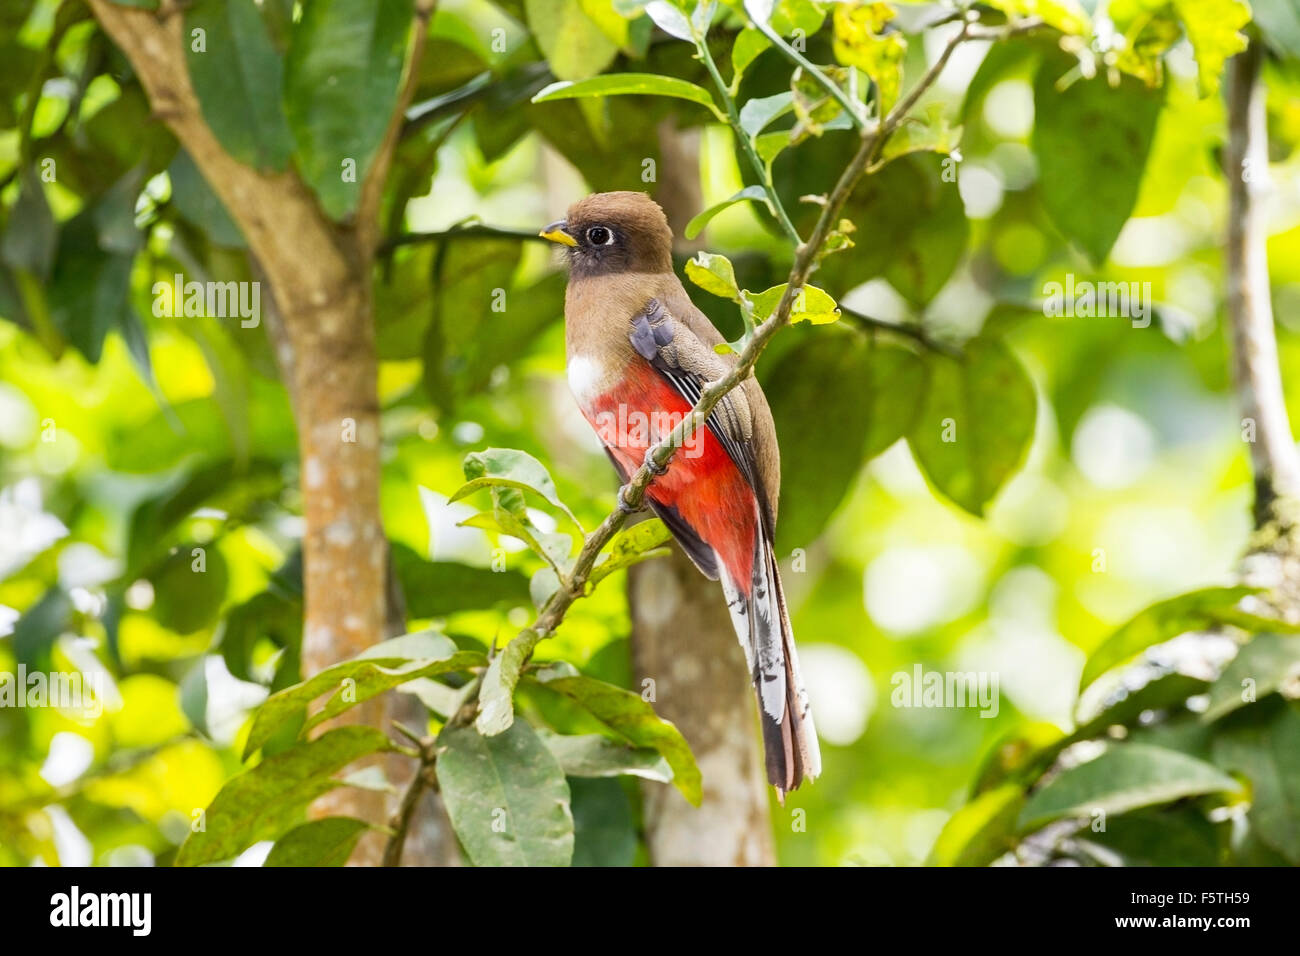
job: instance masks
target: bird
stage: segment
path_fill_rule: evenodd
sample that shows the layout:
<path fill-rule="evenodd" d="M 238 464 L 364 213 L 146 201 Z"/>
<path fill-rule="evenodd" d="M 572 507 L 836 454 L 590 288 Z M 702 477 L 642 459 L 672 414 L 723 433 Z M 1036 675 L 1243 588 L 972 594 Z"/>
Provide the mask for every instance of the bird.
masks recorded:
<path fill-rule="evenodd" d="M 571 205 L 564 219 L 547 225 L 539 235 L 562 246 L 570 264 L 565 297 L 566 378 L 579 409 L 598 434 L 623 484 L 648 460 L 646 455 L 696 404 L 704 387 L 727 374 L 738 359 L 712 323 L 694 304 L 674 271 L 671 256 L 673 235 L 662 208 L 644 192 L 620 191 L 591 194 Z M 768 778 L 779 798 L 820 773 L 820 751 L 808 699 L 801 677 L 774 545 L 780 482 L 780 457 L 772 411 L 757 380 L 750 374 L 715 406 L 707 420 L 654 476 L 644 498 L 702 574 L 720 582 L 734 628 L 744 652 L 757 699 Z"/>

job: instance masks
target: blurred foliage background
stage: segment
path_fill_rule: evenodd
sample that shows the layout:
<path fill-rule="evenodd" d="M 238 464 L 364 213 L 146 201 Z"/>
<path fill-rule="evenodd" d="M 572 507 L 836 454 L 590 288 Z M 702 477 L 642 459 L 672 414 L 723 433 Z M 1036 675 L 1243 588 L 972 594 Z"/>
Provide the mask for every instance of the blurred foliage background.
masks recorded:
<path fill-rule="evenodd" d="M 853 212 L 855 248 L 828 260 L 816 279 L 852 311 L 914 330 L 903 335 L 851 323 L 783 331 L 759 362 L 786 449 L 781 542 L 793 620 L 823 746 L 825 775 L 773 813 L 780 861 L 787 864 L 922 864 L 997 740 L 1031 724 L 1070 729 L 1085 656 L 1144 605 L 1229 578 L 1250 536 L 1251 470 L 1231 389 L 1224 329 L 1225 107 L 1180 31 L 1159 56 L 1155 92 L 1127 73 L 1094 126 L 1053 115 L 1051 83 L 1079 66 L 1054 35 L 961 47 L 926 100 L 962 129 L 954 183 L 944 180 L 945 156 L 921 154 L 888 166 Z M 8 2 L 0 16 L 0 260 L 0 669 L 79 670 L 104 677 L 104 714 L 90 721 L 49 708 L 0 708 L 0 862 L 167 863 L 193 817 L 237 769 L 250 709 L 299 677 L 301 491 L 294 422 L 265 321 L 248 330 L 235 317 L 155 315 L 155 282 L 256 279 L 238 227 L 151 110 L 129 66 L 79 2 Z M 531 620 L 527 578 L 539 563 L 521 547 L 458 524 L 474 510 L 449 500 L 467 452 L 487 446 L 524 449 L 547 463 L 563 497 L 591 528 L 615 505 L 611 469 L 564 387 L 561 264 L 532 234 L 589 190 L 654 188 L 662 169 L 660 123 L 697 142 L 704 205 L 727 199 L 750 182 L 727 130 L 692 104 L 646 97 L 529 103 L 548 82 L 628 69 L 708 82 L 692 54 L 628 0 L 442 0 L 383 204 L 384 249 L 373 267 L 382 413 L 382 509 L 414 628 L 429 624 L 480 650 Z M 860 351 L 885 345 L 928 357 L 996 332 L 1033 380 L 1032 439 L 1010 478 L 967 500 L 922 471 L 902 434 L 924 393 L 834 372 Z M 1291 2 L 1257 4 L 1255 25 L 1267 46 L 1270 268 L 1284 381 L 1300 370 L 1300 16 Z M 620 585 L 579 602 L 544 653 L 628 687 L 628 607 Z M 760 206 L 742 201 L 715 216 L 701 241 L 734 260 L 742 286 L 758 289 L 783 281 L 792 253 Z M 798 197 L 825 192 L 853 149 L 852 131 L 831 129 L 777 158 L 774 181 L 804 230 L 816 210 Z M 1043 315 L 1045 285 L 1073 280 L 1151 283 L 1153 322 Z M 916 669 L 998 674 L 997 711 L 892 706 L 896 675 Z M 902 4 L 906 84 L 942 49 L 943 28 L 914 32 L 949 8 Z M 770 48 L 759 53 L 739 87 L 740 103 L 789 89 L 791 66 Z M 808 20 L 807 57 L 834 62 L 827 4 L 787 3 L 777 13 Z M 259 6 L 281 48 L 296 5 L 266 0 Z M 740 330 L 733 306 L 692 290 L 729 338 Z M 724 8 L 713 33 L 723 63 L 742 24 Z M 1136 197 L 1115 223 L 1105 182 L 1129 183 Z M 1150 145 L 1114 139 L 1143 115 L 1151 117 Z M 1097 28 L 1124 15 L 1118 0 L 1107 11 L 1085 2 Z M 506 310 L 492 311 L 492 289 L 506 289 Z M 57 161 L 56 181 L 40 180 L 45 158 Z"/>

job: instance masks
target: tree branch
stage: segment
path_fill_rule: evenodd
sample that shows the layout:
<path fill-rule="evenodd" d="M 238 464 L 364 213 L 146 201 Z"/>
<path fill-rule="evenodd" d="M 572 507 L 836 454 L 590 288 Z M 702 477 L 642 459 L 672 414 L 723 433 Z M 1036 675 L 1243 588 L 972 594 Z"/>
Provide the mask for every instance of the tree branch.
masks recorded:
<path fill-rule="evenodd" d="M 400 729 L 419 747 L 419 762 L 392 820 L 392 831 L 384 848 L 381 865 L 385 867 L 400 867 L 404 847 L 422 797 L 427 789 L 436 789 L 437 783 L 433 771 L 436 758 L 434 738 L 416 736 L 399 725 Z"/>
<path fill-rule="evenodd" d="M 389 169 L 405 123 L 405 112 L 419 84 L 421 62 L 426 45 L 429 25 L 436 7 L 436 0 L 416 0 L 414 16 L 406 76 L 380 146 L 362 184 L 355 220 L 358 248 L 367 258 L 372 255 L 378 232 L 378 211 Z"/>
<path fill-rule="evenodd" d="M 882 332 L 899 336 L 909 340 L 927 350 L 955 357 L 961 354 L 961 350 L 954 346 L 937 340 L 930 336 L 920 324 L 904 324 L 870 316 L 839 303 L 839 309 L 843 316 L 864 331 L 869 333 Z"/>
<path fill-rule="evenodd" d="M 1300 499 L 1300 460 L 1290 426 L 1280 374 L 1270 294 L 1264 221 L 1258 200 L 1268 176 L 1267 135 L 1264 92 L 1259 80 L 1262 57 L 1261 45 L 1254 41 L 1228 63 L 1228 137 L 1224 170 L 1229 184 L 1229 218 L 1226 248 L 1228 283 L 1227 306 L 1228 330 L 1232 346 L 1232 369 L 1244 428 L 1253 423 L 1255 435 L 1249 447 L 1255 479 L 1255 519 L 1261 527 L 1274 517 L 1278 499 Z"/>
<path fill-rule="evenodd" d="M 406 233 L 388 238 L 379 246 L 379 255 L 384 255 L 400 247 L 425 243 L 438 242 L 449 239 L 472 238 L 493 238 L 544 243 L 549 242 L 534 231 L 497 227 L 479 223 L 453 226 L 445 230 L 437 231 Z"/>

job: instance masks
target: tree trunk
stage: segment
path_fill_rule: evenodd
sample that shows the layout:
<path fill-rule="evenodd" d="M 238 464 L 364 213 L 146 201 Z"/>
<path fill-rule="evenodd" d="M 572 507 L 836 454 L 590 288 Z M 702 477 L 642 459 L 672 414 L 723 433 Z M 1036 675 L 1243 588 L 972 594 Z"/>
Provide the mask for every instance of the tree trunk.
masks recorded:
<path fill-rule="evenodd" d="M 1230 61 L 1228 83 L 1229 138 L 1225 155 L 1225 173 L 1230 188 L 1227 257 L 1229 335 L 1232 343 L 1234 379 L 1245 431 L 1253 426 L 1250 451 L 1255 478 L 1257 523 L 1263 525 L 1272 518 L 1277 499 L 1300 497 L 1300 459 L 1292 436 L 1281 381 L 1270 292 L 1262 198 L 1268 187 L 1267 123 L 1264 91 L 1259 79 L 1263 49 L 1254 42 Z"/>
<path fill-rule="evenodd" d="M 306 677 L 379 641 L 385 633 L 387 545 L 379 513 L 380 429 L 370 275 L 379 198 L 424 41 L 431 3 L 419 2 L 407 83 L 383 144 L 362 185 L 357 212 L 349 225 L 336 224 L 323 215 L 312 192 L 292 171 L 265 174 L 230 157 L 206 123 L 189 79 L 184 53 L 180 7 L 167 3 L 157 12 L 123 6 L 104 0 L 89 0 L 103 29 L 128 57 L 148 95 L 155 118 L 166 122 L 240 227 L 259 273 L 265 275 L 278 320 L 273 341 L 297 422 L 305 528 L 302 545 L 304 574 L 303 671 Z M 384 794 L 342 786 L 321 798 L 313 807 L 314 815 L 350 815 L 381 824 L 388 819 L 390 799 Z M 353 708 L 338 721 L 386 728 L 392 694 Z M 381 833 L 364 837 L 352 858 L 353 863 L 378 864 L 384 847 Z M 382 760 L 390 780 L 400 790 L 411 771 L 409 758 L 394 756 Z"/>
<path fill-rule="evenodd" d="M 699 808 L 692 807 L 675 789 L 656 784 L 643 786 L 645 826 L 650 857 L 653 865 L 764 866 L 776 863 L 753 692 L 745 661 L 718 585 L 706 579 L 675 545 L 671 557 L 641 563 L 630 570 L 629 594 L 633 624 L 632 641 L 634 670 L 642 688 L 653 687 L 655 710 L 676 725 L 690 743 L 703 777 L 703 801 Z"/>
<path fill-rule="evenodd" d="M 1281 379 L 1271 301 L 1263 211 L 1268 187 L 1267 127 L 1264 89 L 1260 81 L 1263 49 L 1253 40 L 1247 49 L 1229 61 L 1227 92 L 1229 137 L 1225 154 L 1225 175 L 1230 186 L 1226 255 L 1228 288 L 1227 321 L 1232 350 L 1232 373 L 1255 479 L 1254 513 L 1257 531 L 1242 566 L 1245 583 L 1273 589 L 1272 609 L 1289 620 L 1300 622 L 1300 460 L 1290 426 Z"/>
<path fill-rule="evenodd" d="M 676 725 L 690 743 L 703 775 L 703 805 L 691 807 L 676 790 L 651 783 L 643 787 L 645 824 L 650 857 L 653 865 L 774 865 L 775 857 L 754 698 L 746 664 L 719 586 L 703 577 L 675 545 L 672 556 L 634 566 L 629 573 L 633 666 L 641 686 L 653 686 L 656 711 Z M 691 248 L 682 238 L 683 225 L 701 208 L 697 131 L 680 132 L 667 123 L 659 128 L 660 149 L 658 200 L 664 208 L 675 233 L 679 252 Z"/>

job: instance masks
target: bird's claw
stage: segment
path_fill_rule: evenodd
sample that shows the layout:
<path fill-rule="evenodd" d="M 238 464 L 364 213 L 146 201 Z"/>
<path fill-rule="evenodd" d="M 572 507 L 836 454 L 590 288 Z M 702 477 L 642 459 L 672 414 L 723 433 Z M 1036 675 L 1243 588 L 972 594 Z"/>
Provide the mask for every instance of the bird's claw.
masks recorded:
<path fill-rule="evenodd" d="M 643 466 L 647 468 L 653 476 L 658 477 L 666 473 L 668 466 L 658 464 L 654 457 L 654 449 L 653 447 L 647 451 L 643 461 Z"/>
<path fill-rule="evenodd" d="M 633 506 L 627 501 L 626 496 L 629 486 L 621 486 L 617 496 L 617 501 L 618 509 L 623 513 L 627 515 L 633 515 L 642 510 L 642 506 Z"/>

